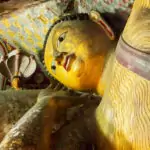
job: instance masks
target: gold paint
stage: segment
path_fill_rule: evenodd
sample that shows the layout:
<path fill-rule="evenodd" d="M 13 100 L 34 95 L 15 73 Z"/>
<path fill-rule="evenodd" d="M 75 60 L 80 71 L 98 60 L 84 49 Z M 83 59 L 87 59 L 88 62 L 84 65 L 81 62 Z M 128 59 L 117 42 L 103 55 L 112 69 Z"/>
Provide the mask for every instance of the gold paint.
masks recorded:
<path fill-rule="evenodd" d="M 7 33 L 10 37 L 11 36 L 12 39 L 14 37 L 16 33 L 14 31 L 8 30 L 7 29 Z"/>
<path fill-rule="evenodd" d="M 45 16 L 41 15 L 36 19 L 42 20 L 41 21 L 45 24 L 49 23 L 48 22 L 48 20 Z"/>
<path fill-rule="evenodd" d="M 107 55 L 105 59 L 105 66 L 104 66 L 102 75 L 98 82 L 97 87 L 97 91 L 102 97 L 104 94 L 105 90 L 109 84 L 110 80 L 110 76 L 112 72 L 112 65 L 114 61 L 115 55 L 114 51 L 116 50 L 114 49 L 110 49 L 107 54 Z M 117 43 L 114 43 L 114 48 L 116 44 Z"/>
<path fill-rule="evenodd" d="M 11 24 L 8 19 L 4 19 L 1 21 L 4 25 L 5 26 L 8 28 L 12 25 Z"/>
<path fill-rule="evenodd" d="M 54 77 L 67 86 L 78 90 L 82 90 L 95 89 L 99 80 L 101 75 L 102 75 L 105 59 L 105 57 L 108 51 L 112 46 L 112 43 L 101 28 L 95 23 L 91 21 L 87 20 L 88 21 L 81 21 L 75 20 L 77 21 L 67 21 L 56 25 L 48 38 L 48 39 L 45 50 L 45 54 L 44 58 L 45 64 L 48 70 Z M 54 72 L 51 68 L 51 65 L 54 59 L 53 56 L 53 51 L 56 51 L 55 50 L 69 54 L 70 54 L 74 53 L 76 57 L 73 61 L 68 72 L 65 70 L 62 64 L 65 62 L 65 58 L 62 59 L 61 65 L 56 62 L 56 69 Z M 65 39 L 59 47 L 57 46 L 59 36 L 65 33 L 66 31 L 66 35 Z M 96 30 L 91 30 L 93 28 Z"/>
<path fill-rule="evenodd" d="M 4 30 L 0 29 L 0 34 L 2 35 L 4 32 Z"/>
<path fill-rule="evenodd" d="M 101 103 L 97 109 L 95 114 L 98 125 L 99 134 L 98 139 L 99 148 L 100 146 L 104 150 L 108 150 L 112 149 L 117 150 L 150 150 L 150 129 L 149 131 L 150 123 L 150 108 L 149 110 L 150 102 L 150 81 L 147 80 L 124 67 L 115 60 L 113 64 L 113 68 L 110 83 L 105 91 L 105 93 Z M 139 51 L 150 52 L 150 25 L 149 27 L 150 19 L 150 0 L 136 0 L 130 17 L 123 33 L 123 37 L 126 42 L 132 46 L 139 49 Z M 100 139 L 105 136 L 105 140 L 104 145 Z M 113 127 L 113 133 L 111 128 Z M 107 142 L 107 148 L 106 145 L 106 140 Z"/>
<path fill-rule="evenodd" d="M 107 57 L 108 51 L 112 50 L 112 46 L 105 38 L 103 32 L 95 34 L 96 38 L 100 38 L 97 47 L 100 45 L 101 47 L 101 53 L 95 53 L 94 48 L 90 49 L 87 44 L 92 43 L 92 47 L 95 44 L 96 40 L 92 41 L 93 35 L 92 38 L 88 38 L 84 35 L 90 35 L 85 32 L 76 32 L 83 27 L 81 24 L 76 21 L 76 24 L 70 23 L 62 23 L 55 26 L 50 35 L 46 44 L 44 60 L 47 68 L 50 73 L 61 82 L 68 86 L 78 90 L 89 89 L 96 89 L 100 95 L 104 95 L 102 100 L 96 111 L 95 116 L 97 124 L 98 136 L 97 135 L 99 149 L 106 150 L 150 150 L 150 108 L 149 110 L 150 102 L 150 81 L 143 78 L 119 64 L 115 58 L 114 52 L 110 53 L 109 57 Z M 142 48 L 142 50 L 147 52 L 150 48 L 149 27 L 149 17 L 150 19 L 149 12 L 149 0 L 136 0 L 133 10 L 125 29 L 123 33 L 123 36 L 126 42 L 137 48 Z M 53 50 L 57 50 L 59 52 L 64 52 L 70 53 L 70 51 L 75 53 L 76 57 L 83 56 L 83 66 L 81 66 L 80 71 L 84 70 L 85 75 L 78 79 L 76 73 L 72 71 L 67 72 L 61 65 L 57 64 L 56 67 L 55 74 L 51 69 L 51 64 L 54 59 Z M 58 38 L 64 31 L 67 32 L 66 38 L 58 48 Z M 90 29 L 97 29 L 94 27 L 89 27 L 87 22 L 85 21 L 87 26 L 83 28 L 85 29 L 87 27 Z M 78 40 L 82 43 L 79 47 Z M 92 78 L 93 84 L 90 83 Z M 87 56 L 91 56 L 89 60 Z M 99 65 L 99 67 L 97 68 L 94 67 Z M 85 66 L 88 66 L 86 71 Z M 109 46 L 104 48 L 105 45 Z M 102 43 L 102 37 L 104 41 Z"/>
<path fill-rule="evenodd" d="M 134 6 L 128 21 L 126 25 L 125 29 L 123 33 L 123 36 L 127 43 L 128 43 L 132 46 L 136 48 L 149 53 L 150 51 L 150 17 L 150 1 L 148 0 L 135 0 Z"/>
<path fill-rule="evenodd" d="M 34 40 L 30 37 L 28 37 L 27 40 L 30 44 L 34 44 Z"/>
<path fill-rule="evenodd" d="M 21 89 L 19 87 L 19 85 L 20 79 L 18 78 L 14 78 L 11 83 L 12 87 L 17 90 Z"/>
<path fill-rule="evenodd" d="M 111 42 L 106 37 L 104 33 L 99 31 L 93 34 L 96 36 L 90 36 L 86 31 L 93 32 L 96 28 L 87 21 L 81 23 L 77 21 L 70 23 L 70 22 L 59 25 L 55 27 L 52 33 L 53 36 L 49 36 L 47 45 L 46 46 L 44 59 L 47 69 L 53 76 L 66 85 L 75 89 L 81 90 L 90 89 L 96 89 L 100 95 L 104 95 L 103 99 L 96 111 L 95 115 L 98 127 L 99 134 L 97 138 L 104 139 L 104 143 L 100 140 L 98 142 L 103 150 L 150 150 L 150 135 L 149 131 L 150 123 L 150 91 L 150 82 L 132 72 L 118 63 L 117 60 L 112 60 L 111 57 L 107 57 L 108 52 L 112 47 Z M 149 9 L 150 5 L 150 0 L 135 0 L 134 8 L 128 21 L 124 31 L 123 36 L 127 43 L 146 52 L 150 51 L 150 39 L 149 35 L 150 29 L 149 23 L 150 13 Z M 68 72 L 60 65 L 56 64 L 57 71 L 54 73 L 51 69 L 51 64 L 54 59 L 53 54 L 54 49 L 67 52 L 67 53 L 74 52 L 77 58 L 82 55 L 81 61 L 78 61 L 76 66 L 79 68 L 79 72 L 72 71 Z M 64 41 L 58 49 L 57 47 L 58 37 L 65 31 L 69 32 L 69 36 L 67 36 L 67 41 Z M 95 48 L 100 46 L 101 53 L 96 53 Z M 86 66 L 85 74 L 83 74 L 82 78 L 78 78 Z M 14 80 L 12 84 L 16 88 L 18 81 Z M 38 34 L 34 34 L 36 39 L 41 40 L 41 38 Z M 5 24 L 8 26 L 10 25 L 6 20 Z M 99 39 L 97 44 L 95 39 Z M 23 46 L 27 48 L 27 45 Z"/>
<path fill-rule="evenodd" d="M 17 20 L 12 23 L 12 24 L 19 29 L 20 28 L 21 29 L 22 28 L 19 22 Z"/>
<path fill-rule="evenodd" d="M 31 30 L 27 29 L 29 28 L 24 28 L 25 32 L 29 35 L 27 36 L 31 36 L 32 34 Z"/>
<path fill-rule="evenodd" d="M 39 34 L 35 33 L 34 32 L 34 36 L 37 40 L 42 41 L 42 38 Z"/>
<path fill-rule="evenodd" d="M 39 48 L 43 48 L 43 43 L 39 41 L 38 43 L 37 41 L 37 44 Z"/>
<path fill-rule="evenodd" d="M 103 98 L 102 102 L 97 109 L 96 113 L 96 117 L 98 124 L 99 128 L 107 138 L 108 141 L 113 144 L 115 150 L 125 150 L 123 149 L 132 150 L 149 150 L 150 144 L 149 138 L 150 140 L 149 127 L 150 123 L 149 118 L 150 111 L 148 107 L 149 105 L 150 107 L 150 95 L 149 91 L 150 87 L 150 81 L 148 81 L 134 73 L 130 71 L 126 68 L 121 65 L 116 61 L 115 62 L 112 73 L 112 79 L 110 85 Z M 115 129 L 113 133 L 111 132 L 104 132 L 105 130 L 108 131 L 113 126 L 114 130 Z M 102 122 L 105 120 L 105 123 Z"/>

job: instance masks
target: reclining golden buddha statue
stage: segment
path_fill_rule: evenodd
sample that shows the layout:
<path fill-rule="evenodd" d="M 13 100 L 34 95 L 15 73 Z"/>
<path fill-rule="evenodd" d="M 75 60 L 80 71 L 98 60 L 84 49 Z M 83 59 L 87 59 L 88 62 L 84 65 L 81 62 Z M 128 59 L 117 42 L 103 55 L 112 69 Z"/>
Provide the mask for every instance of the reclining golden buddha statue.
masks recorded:
<path fill-rule="evenodd" d="M 112 50 L 115 46 L 116 42 L 109 40 L 114 38 L 114 35 L 108 25 L 97 21 L 97 15 L 91 13 L 91 18 L 99 23 L 101 27 L 94 23 L 86 20 L 82 21 L 76 20 L 73 26 L 73 22 L 65 21 L 64 22 L 58 21 L 49 34 L 46 42 L 44 60 L 47 70 L 58 80 L 67 86 L 77 90 L 89 90 L 97 91 L 97 94 L 104 95 L 102 100 L 95 113 L 95 117 L 97 126 L 97 144 L 100 149 L 113 150 L 111 149 L 122 150 L 148 150 L 150 147 L 150 138 L 149 129 L 150 125 L 149 120 L 150 116 L 149 107 L 150 95 L 149 91 L 150 87 L 149 76 L 149 49 L 150 45 L 149 40 L 149 34 L 150 0 L 136 0 L 133 9 L 123 33 L 119 40 L 116 52 Z"/>
<path fill-rule="evenodd" d="M 119 40 L 116 52 L 115 49 L 116 42 L 114 39 L 115 37 L 113 32 L 107 23 L 95 12 L 91 12 L 90 19 L 86 15 L 74 16 L 71 21 L 67 18 L 67 16 L 57 21 L 56 22 L 49 32 L 45 43 L 44 62 L 48 72 L 65 85 L 76 90 L 88 90 L 96 92 L 103 97 L 102 101 L 96 110 L 94 117 L 96 121 L 96 128 L 97 132 L 95 134 L 97 145 L 99 149 L 108 150 L 147 150 L 150 148 L 149 127 L 150 126 L 149 119 L 150 118 L 149 111 L 149 106 L 150 96 L 149 91 L 150 87 L 149 78 L 149 32 L 149 14 L 150 0 L 135 0 L 132 12 L 122 35 Z M 48 102 L 48 109 L 47 113 L 49 117 L 49 121 L 51 126 L 53 125 L 54 119 L 58 111 L 61 111 L 61 108 L 68 108 L 75 104 L 83 103 L 82 99 L 74 99 L 62 94 L 58 96 L 47 96 Z M 38 149 L 42 149 L 49 150 L 49 138 L 51 129 L 44 129 L 41 138 Z M 40 98 L 37 103 L 41 101 Z"/>
<path fill-rule="evenodd" d="M 49 31 L 45 42 L 43 54 L 44 60 L 44 64 L 48 72 L 51 75 L 66 86 L 75 90 L 82 91 L 89 91 L 96 92 L 96 90 L 99 86 L 99 93 L 102 97 L 105 89 L 107 78 L 110 70 L 109 66 L 113 60 L 114 52 L 114 48 L 116 44 L 115 36 L 112 30 L 109 26 L 97 12 L 92 11 L 90 15 L 86 14 L 82 14 L 70 15 L 65 16 L 56 21 Z M 62 108 L 82 103 L 85 103 L 86 99 L 82 100 L 78 100 L 81 98 L 76 98 L 76 100 L 72 100 L 75 98 L 68 97 L 60 94 L 60 100 L 62 100 L 59 105 L 57 96 L 49 99 L 49 106 L 52 110 L 56 111 L 61 111 Z M 47 132 L 40 137 L 42 137 L 39 143 L 43 143 L 39 147 L 39 149 L 50 149 L 46 142 L 48 137 Z M 104 66 L 108 68 L 105 72 L 103 70 Z M 100 80 L 100 82 L 97 86 L 97 80 Z M 100 44 L 104 42 L 106 44 Z M 98 20 L 100 23 L 97 22 L 97 18 Z M 105 60 L 109 60 L 108 62 Z"/>

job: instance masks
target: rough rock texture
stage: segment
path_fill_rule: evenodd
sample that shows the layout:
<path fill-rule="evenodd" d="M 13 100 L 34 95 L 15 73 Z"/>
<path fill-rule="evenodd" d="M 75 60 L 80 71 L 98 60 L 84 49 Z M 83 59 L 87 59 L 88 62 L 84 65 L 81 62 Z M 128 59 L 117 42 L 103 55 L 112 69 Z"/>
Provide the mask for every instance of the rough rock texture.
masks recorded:
<path fill-rule="evenodd" d="M 26 112 L 33 106 L 36 101 L 37 97 L 38 94 L 40 90 L 30 90 L 20 91 L 8 90 L 6 91 L 0 92 L 0 141 L 1 141 L 3 137 L 13 126 L 25 113 Z"/>

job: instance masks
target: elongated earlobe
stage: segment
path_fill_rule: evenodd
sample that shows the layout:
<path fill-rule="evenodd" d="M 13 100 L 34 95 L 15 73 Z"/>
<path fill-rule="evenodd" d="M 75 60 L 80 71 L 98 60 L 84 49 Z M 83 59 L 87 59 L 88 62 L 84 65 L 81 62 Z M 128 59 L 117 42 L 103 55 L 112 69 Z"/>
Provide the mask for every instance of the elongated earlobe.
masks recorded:
<path fill-rule="evenodd" d="M 110 40 L 114 40 L 115 39 L 115 35 L 112 29 L 108 24 L 101 16 L 99 12 L 92 10 L 89 15 L 92 21 L 93 21 L 100 25 L 105 32 L 107 36 L 108 36 Z"/>

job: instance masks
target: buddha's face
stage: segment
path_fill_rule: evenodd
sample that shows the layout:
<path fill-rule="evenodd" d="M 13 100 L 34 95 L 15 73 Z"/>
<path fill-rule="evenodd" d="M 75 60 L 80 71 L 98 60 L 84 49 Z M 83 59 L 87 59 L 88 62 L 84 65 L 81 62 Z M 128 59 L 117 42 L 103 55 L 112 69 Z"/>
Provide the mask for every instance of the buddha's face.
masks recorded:
<path fill-rule="evenodd" d="M 79 19 L 75 21 L 66 21 L 56 24 L 51 31 L 48 37 L 45 48 L 45 52 L 44 59 L 46 67 L 50 74 L 51 74 L 58 80 L 68 87 L 78 90 L 82 90 L 95 89 L 97 85 L 103 70 L 105 56 L 110 47 L 111 43 L 107 36 L 105 34 L 103 30 L 95 23 L 89 20 L 80 21 Z"/>

